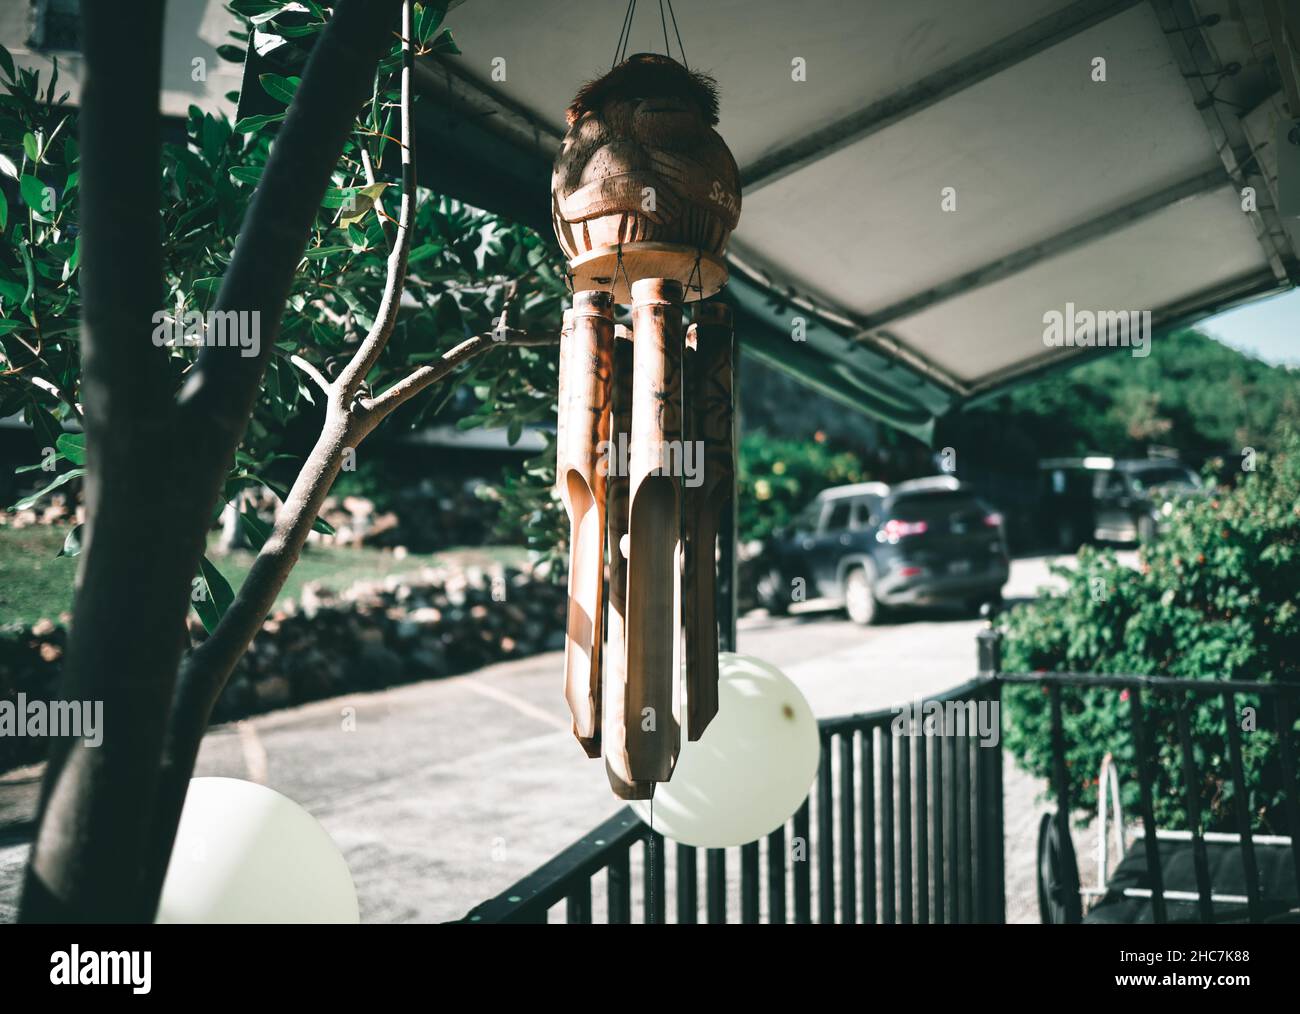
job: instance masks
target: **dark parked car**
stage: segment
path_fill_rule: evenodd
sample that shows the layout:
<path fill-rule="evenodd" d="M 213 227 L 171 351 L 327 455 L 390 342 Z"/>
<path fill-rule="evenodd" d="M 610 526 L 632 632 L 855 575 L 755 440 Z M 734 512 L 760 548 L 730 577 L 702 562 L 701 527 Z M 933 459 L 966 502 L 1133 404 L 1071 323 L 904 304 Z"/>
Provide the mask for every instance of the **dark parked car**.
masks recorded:
<path fill-rule="evenodd" d="M 805 508 L 788 529 L 778 531 L 761 553 L 758 569 L 758 602 L 774 614 L 784 613 L 794 601 L 826 598 L 843 603 L 851 619 L 864 625 L 878 620 L 884 606 L 959 603 L 972 607 L 999 598 L 1009 570 L 1002 516 L 954 478 L 941 476 L 895 484 L 870 483 L 826 489 Z"/>
<path fill-rule="evenodd" d="M 1039 464 L 1041 479 L 1041 515 L 1048 544 L 1061 551 L 1072 551 L 1087 541 L 1134 542 L 1150 541 L 1159 535 L 1179 498 L 1203 494 L 1201 482 L 1193 470 L 1174 459 L 1117 459 L 1097 456 L 1083 458 L 1042 460 Z"/>

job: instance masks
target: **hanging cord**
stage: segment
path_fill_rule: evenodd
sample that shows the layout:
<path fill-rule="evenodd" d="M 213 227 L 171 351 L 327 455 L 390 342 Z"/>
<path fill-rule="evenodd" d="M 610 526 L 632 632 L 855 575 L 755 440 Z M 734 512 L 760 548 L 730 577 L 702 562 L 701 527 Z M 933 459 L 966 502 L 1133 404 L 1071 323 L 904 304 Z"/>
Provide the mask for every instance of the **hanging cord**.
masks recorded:
<path fill-rule="evenodd" d="M 674 33 L 675 34 L 681 55 L 681 61 L 684 67 L 689 68 L 680 33 L 675 16 L 672 4 L 672 0 L 667 0 L 668 6 L 668 12 L 672 22 Z"/>
<path fill-rule="evenodd" d="M 659 0 L 659 8 L 665 51 L 665 55 L 672 57 L 668 26 L 670 19 L 679 51 L 682 65 L 689 69 L 680 32 L 671 0 Z M 636 0 L 629 0 L 617 42 L 611 69 L 625 59 L 630 42 L 631 31 L 635 16 Z"/>
<path fill-rule="evenodd" d="M 617 281 L 619 272 L 621 272 L 627 285 L 629 303 L 631 300 L 631 294 L 632 282 L 623 262 L 623 246 L 621 240 L 617 248 L 617 255 L 616 270 L 611 283 L 611 296 L 613 296 Z"/>
<path fill-rule="evenodd" d="M 619 35 L 611 68 L 621 62 L 625 56 L 636 5 L 636 0 L 629 0 L 622 28 Z"/>
<path fill-rule="evenodd" d="M 687 280 L 686 289 L 687 293 L 692 291 L 699 292 L 701 302 L 704 298 L 702 283 L 702 274 L 701 267 L 702 249 L 697 246 L 697 251 L 695 260 L 690 274 Z M 691 282 L 699 282 L 693 286 Z"/>

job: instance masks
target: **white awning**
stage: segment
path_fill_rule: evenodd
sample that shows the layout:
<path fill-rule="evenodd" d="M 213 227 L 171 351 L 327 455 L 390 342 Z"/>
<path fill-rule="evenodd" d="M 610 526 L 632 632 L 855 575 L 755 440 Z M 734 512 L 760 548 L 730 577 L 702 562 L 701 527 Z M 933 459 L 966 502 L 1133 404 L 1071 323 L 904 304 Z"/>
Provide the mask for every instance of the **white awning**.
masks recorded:
<path fill-rule="evenodd" d="M 1278 0 L 1001 0 L 995 4 L 960 0 L 677 0 L 673 5 L 690 67 L 713 74 L 721 90 L 720 132 L 735 154 L 744 179 L 743 212 L 731 245 L 733 283 L 750 286 L 749 308 L 765 316 L 778 340 L 792 314 L 809 314 L 824 329 L 787 355 L 770 334 L 761 355 L 801 372 L 810 355 L 820 356 L 820 381 L 845 397 L 879 388 L 882 361 L 895 365 L 926 393 L 917 402 L 929 414 L 1094 349 L 1046 345 L 1044 317 L 1052 311 L 1149 311 L 1155 331 L 1300 282 L 1300 220 L 1279 215 L 1273 144 L 1289 115 L 1285 98 L 1297 65 L 1281 25 L 1300 16 Z M 564 108 L 579 85 L 609 68 L 626 5 L 619 0 L 469 0 L 448 18 L 463 54 L 426 73 L 424 85 L 463 118 L 542 164 L 562 133 Z M 657 3 L 639 3 L 628 51 L 665 50 Z M 468 129 L 441 135 L 452 144 L 434 159 L 484 157 Z M 752 296 L 770 290 L 783 295 L 779 307 Z M 884 387 L 891 398 L 907 387 L 894 379 Z"/>

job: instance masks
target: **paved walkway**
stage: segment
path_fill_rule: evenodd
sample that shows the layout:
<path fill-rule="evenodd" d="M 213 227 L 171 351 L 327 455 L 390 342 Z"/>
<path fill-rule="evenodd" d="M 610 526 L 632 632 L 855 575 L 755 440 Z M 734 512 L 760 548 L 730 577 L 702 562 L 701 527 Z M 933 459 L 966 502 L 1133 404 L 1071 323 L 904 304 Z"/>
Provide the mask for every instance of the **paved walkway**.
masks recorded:
<path fill-rule="evenodd" d="M 618 809 L 599 763 L 587 761 L 571 738 L 568 715 L 559 691 L 560 655 L 553 653 L 485 668 L 471 674 L 314 703 L 214 729 L 204 741 L 197 773 L 247 778 L 268 784 L 299 802 L 319 819 L 344 852 L 357 884 L 364 922 L 438 921 L 459 918 L 474 904 L 503 890 Z M 803 689 L 818 716 L 876 709 L 948 688 L 975 672 L 975 618 L 927 615 L 879 628 L 859 628 L 834 613 L 808 613 L 776 620 L 758 616 L 741 621 L 740 648 L 780 666 Z M 1043 787 L 1008 764 L 1006 776 L 1008 915 L 1013 921 L 1036 921 L 1032 858 Z M 0 776 L 0 920 L 12 920 L 40 771 L 31 768 Z M 1042 560 L 1016 562 L 1007 595 L 1029 597 L 1048 577 Z M 1087 846 L 1079 839 L 1081 866 L 1086 866 Z"/>

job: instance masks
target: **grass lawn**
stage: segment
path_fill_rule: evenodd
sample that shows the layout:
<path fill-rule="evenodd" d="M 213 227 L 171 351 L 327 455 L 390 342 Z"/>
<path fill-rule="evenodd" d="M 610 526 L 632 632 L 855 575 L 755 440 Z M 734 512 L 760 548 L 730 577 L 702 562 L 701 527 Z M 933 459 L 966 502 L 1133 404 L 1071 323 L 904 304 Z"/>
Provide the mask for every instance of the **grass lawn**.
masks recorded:
<path fill-rule="evenodd" d="M 65 535 L 62 527 L 33 526 L 21 529 L 0 528 L 0 623 L 20 622 L 30 624 L 43 617 L 57 619 L 59 613 L 70 610 L 76 560 L 57 556 Z M 414 572 L 427 565 L 451 562 L 483 566 L 495 563 L 520 565 L 527 555 L 523 548 L 499 546 L 455 548 L 430 554 L 409 554 L 399 561 L 390 550 L 309 545 L 289 577 L 279 599 L 298 598 L 304 583 L 322 581 L 341 588 L 357 580 Z M 245 578 L 255 556 L 250 552 L 237 551 L 226 556 L 210 556 L 236 590 Z"/>

